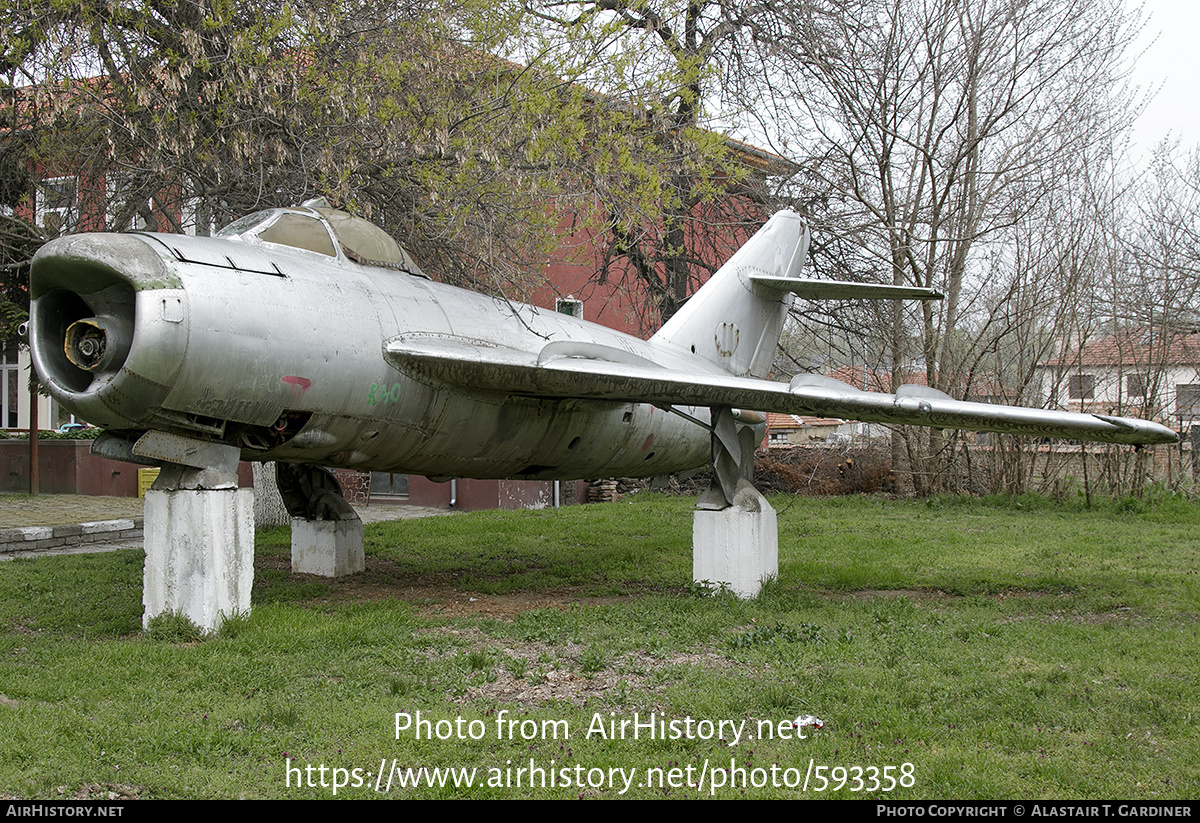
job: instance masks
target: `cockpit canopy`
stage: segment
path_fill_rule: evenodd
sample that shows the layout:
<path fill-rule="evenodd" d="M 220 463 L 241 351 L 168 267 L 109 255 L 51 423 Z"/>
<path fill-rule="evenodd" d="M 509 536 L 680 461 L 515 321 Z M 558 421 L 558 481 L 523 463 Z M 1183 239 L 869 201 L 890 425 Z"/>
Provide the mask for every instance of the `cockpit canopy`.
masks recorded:
<path fill-rule="evenodd" d="M 365 219 L 331 207 L 322 200 L 307 202 L 300 206 L 262 210 L 236 220 L 217 232 L 216 237 L 238 239 L 252 243 L 273 243 L 323 254 L 335 258 L 340 256 L 357 263 L 396 268 L 421 277 L 427 277 L 408 253 L 389 235 L 380 228 Z"/>

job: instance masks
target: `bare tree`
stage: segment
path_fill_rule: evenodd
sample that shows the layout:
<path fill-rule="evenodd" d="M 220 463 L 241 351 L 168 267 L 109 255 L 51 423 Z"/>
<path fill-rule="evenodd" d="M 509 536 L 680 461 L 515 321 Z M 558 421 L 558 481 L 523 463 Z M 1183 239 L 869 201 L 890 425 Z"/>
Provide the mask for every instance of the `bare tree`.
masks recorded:
<path fill-rule="evenodd" d="M 822 37 L 793 38 L 782 44 L 794 55 L 802 124 L 820 135 L 813 165 L 830 190 L 827 220 L 830 230 L 848 232 L 894 283 L 939 289 L 946 299 L 913 312 L 897 304 L 890 319 L 888 350 L 893 386 L 919 368 L 929 386 L 961 397 L 967 395 L 982 353 L 999 346 L 995 333 L 1013 324 L 1004 320 L 1009 300 L 1049 284 L 1016 280 L 1017 254 L 1033 251 L 1028 232 L 1055 232 L 1052 205 L 1067 199 L 1083 165 L 1112 150 L 1113 140 L 1136 110 L 1120 92 L 1122 55 L 1137 30 L 1119 3 L 1078 4 L 1061 0 L 994 2 L 890 0 L 873 4 L 869 13 L 856 21 L 825 18 Z M 893 441 L 894 462 L 909 461 L 917 491 L 936 490 L 955 446 L 936 432 L 899 434 Z"/>
<path fill-rule="evenodd" d="M 1132 268 L 1115 311 L 1124 321 L 1146 327 L 1172 328 L 1178 331 L 1200 331 L 1200 147 L 1183 157 L 1171 143 L 1163 142 L 1154 151 L 1149 174 L 1143 176 L 1136 194 L 1138 200 L 1136 221 L 1122 238 Z"/>

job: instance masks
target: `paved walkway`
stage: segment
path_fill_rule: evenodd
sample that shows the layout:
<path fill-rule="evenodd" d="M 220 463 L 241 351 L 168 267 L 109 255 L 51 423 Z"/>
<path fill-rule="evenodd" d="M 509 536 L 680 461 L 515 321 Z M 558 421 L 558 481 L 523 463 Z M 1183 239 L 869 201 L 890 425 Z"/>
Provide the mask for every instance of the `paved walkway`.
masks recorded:
<path fill-rule="evenodd" d="M 89 496 L 85 495 L 44 495 L 6 494 L 0 496 L 0 529 L 39 526 L 51 526 L 92 521 L 130 519 L 143 516 L 143 500 L 138 498 Z"/>
<path fill-rule="evenodd" d="M 76 553 L 141 547 L 143 499 L 137 498 L 76 495 L 44 495 L 0 494 L 0 560 L 49 553 Z M 407 505 L 379 505 L 356 509 L 365 523 L 449 514 L 454 513 L 450 509 Z"/>

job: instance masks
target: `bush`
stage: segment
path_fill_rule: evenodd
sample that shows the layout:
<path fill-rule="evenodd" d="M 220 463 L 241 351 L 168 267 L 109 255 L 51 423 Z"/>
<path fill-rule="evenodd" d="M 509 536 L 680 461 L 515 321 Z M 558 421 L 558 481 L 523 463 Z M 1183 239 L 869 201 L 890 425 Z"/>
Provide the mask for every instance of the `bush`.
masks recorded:
<path fill-rule="evenodd" d="M 100 428 L 90 427 L 63 433 L 55 431 L 48 431 L 38 430 L 38 440 L 94 440 L 104 431 Z M 0 432 L 0 438 L 7 439 L 28 439 L 28 431 L 12 431 L 10 432 Z"/>
<path fill-rule="evenodd" d="M 866 446 L 849 448 L 816 446 L 774 451 L 756 460 L 755 485 L 760 491 L 822 496 L 893 491 L 894 482 L 889 449 L 879 446 Z"/>

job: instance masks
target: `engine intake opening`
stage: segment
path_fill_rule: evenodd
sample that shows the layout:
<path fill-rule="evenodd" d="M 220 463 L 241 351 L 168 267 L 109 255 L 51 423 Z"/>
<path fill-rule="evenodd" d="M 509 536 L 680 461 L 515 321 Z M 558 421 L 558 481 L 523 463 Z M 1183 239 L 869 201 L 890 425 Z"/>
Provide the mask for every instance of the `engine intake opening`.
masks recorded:
<path fill-rule="evenodd" d="M 68 329 L 77 322 L 95 314 L 79 295 L 64 289 L 55 289 L 34 302 L 31 312 L 34 316 L 32 345 L 44 354 L 39 370 L 42 380 L 58 384 L 70 391 L 81 392 L 87 389 L 93 379 L 92 374 L 71 362 L 65 343 Z"/>

